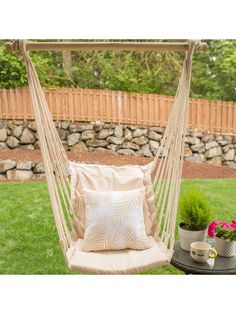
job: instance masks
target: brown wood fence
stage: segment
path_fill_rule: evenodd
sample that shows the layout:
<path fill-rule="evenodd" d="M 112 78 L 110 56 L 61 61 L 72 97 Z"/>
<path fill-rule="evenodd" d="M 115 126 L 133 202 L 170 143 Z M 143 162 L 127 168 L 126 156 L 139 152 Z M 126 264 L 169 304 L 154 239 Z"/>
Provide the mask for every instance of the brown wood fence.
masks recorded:
<path fill-rule="evenodd" d="M 54 89 L 45 89 L 47 101 L 54 120 L 60 121 L 64 120 L 77 121 L 86 121 L 93 122 L 97 121 L 150 126 L 165 126 L 173 104 L 173 97 L 161 95 L 153 94 L 130 93 L 121 91 L 99 90 L 67 88 L 58 88 Z M 204 131 L 228 133 L 236 133 L 236 103 L 216 100 L 195 99 L 191 99 L 190 104 L 188 124 L 188 128 L 193 130 Z M 0 89 L 0 120 L 6 119 L 21 120 L 29 120 L 34 119 L 32 109 L 28 88 L 18 88 L 16 89 Z"/>

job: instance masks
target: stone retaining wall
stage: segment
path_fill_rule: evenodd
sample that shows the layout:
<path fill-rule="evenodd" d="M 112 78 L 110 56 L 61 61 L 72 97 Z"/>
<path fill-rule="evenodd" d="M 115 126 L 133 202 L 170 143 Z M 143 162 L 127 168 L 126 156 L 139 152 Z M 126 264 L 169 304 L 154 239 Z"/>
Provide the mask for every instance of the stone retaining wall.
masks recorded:
<path fill-rule="evenodd" d="M 44 168 L 42 162 L 28 161 L 30 160 L 24 161 L 20 161 L 22 160 L 16 161 L 8 159 L 6 160 L 0 160 L 0 180 L 2 179 L 15 180 L 26 180 L 37 179 L 37 180 L 46 178 L 45 177 Z"/>
<path fill-rule="evenodd" d="M 76 152 L 87 151 L 100 151 L 105 152 L 109 151 L 117 154 L 126 155 L 137 155 L 151 157 L 155 155 L 159 146 L 165 129 L 158 127 L 142 127 L 125 125 L 101 124 L 76 123 L 64 122 L 56 122 L 56 128 L 66 150 L 71 150 Z M 206 161 L 207 163 L 219 166 L 224 165 L 232 168 L 236 168 L 236 136 L 195 132 L 187 132 L 185 142 L 185 159 L 193 162 L 200 163 Z M 24 121 L 0 121 L 0 149 L 11 149 L 18 148 L 35 150 L 39 148 L 39 143 L 34 121 L 22 122 Z"/>

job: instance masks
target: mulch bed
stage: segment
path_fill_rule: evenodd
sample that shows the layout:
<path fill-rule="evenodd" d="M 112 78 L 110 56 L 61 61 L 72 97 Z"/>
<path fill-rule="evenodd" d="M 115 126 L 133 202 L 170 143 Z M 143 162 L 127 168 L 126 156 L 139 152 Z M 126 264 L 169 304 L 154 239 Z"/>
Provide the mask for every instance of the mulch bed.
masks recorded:
<path fill-rule="evenodd" d="M 67 152 L 69 160 L 72 160 L 85 163 L 95 163 L 111 165 L 143 164 L 150 162 L 153 159 L 148 157 L 132 156 L 126 156 L 116 155 L 111 153 L 97 152 L 88 152 L 80 153 L 76 154 L 71 152 Z M 202 164 L 197 164 L 184 161 L 183 172 L 183 178 L 194 179 L 222 178 L 236 178 L 236 169 L 232 169 L 228 167 L 222 166 L 216 166 L 210 165 L 206 162 Z M 0 160 L 9 159 L 16 160 L 29 160 L 40 161 L 41 157 L 40 150 L 29 150 L 15 149 L 13 150 L 6 150 L 0 152 Z"/>

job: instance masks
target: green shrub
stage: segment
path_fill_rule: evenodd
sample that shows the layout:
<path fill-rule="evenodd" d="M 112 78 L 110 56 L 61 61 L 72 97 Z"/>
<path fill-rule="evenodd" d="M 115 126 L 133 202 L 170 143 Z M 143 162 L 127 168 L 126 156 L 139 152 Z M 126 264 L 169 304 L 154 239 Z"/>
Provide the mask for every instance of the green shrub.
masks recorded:
<path fill-rule="evenodd" d="M 211 210 L 207 201 L 204 195 L 197 189 L 192 187 L 182 196 L 179 202 L 180 218 L 180 222 L 184 229 L 189 230 L 196 231 L 206 229 L 209 224 L 211 220 Z"/>

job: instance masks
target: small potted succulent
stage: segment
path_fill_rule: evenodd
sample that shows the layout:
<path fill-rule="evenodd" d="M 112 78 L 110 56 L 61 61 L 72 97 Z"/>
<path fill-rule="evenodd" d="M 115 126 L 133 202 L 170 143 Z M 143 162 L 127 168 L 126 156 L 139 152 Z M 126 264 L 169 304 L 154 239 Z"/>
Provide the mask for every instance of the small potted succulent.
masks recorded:
<path fill-rule="evenodd" d="M 181 248 L 187 251 L 190 251 L 190 246 L 192 242 L 196 242 L 198 241 L 205 242 L 207 234 L 207 228 L 210 222 L 211 218 L 211 210 L 209 205 L 205 197 L 198 189 L 194 188 L 190 188 L 181 198 L 179 203 L 180 217 L 179 232 L 180 240 L 180 244 Z"/>
<path fill-rule="evenodd" d="M 236 247 L 236 220 L 232 220 L 232 222 L 230 225 L 229 223 L 224 221 L 218 222 L 214 220 L 209 224 L 208 229 L 208 236 L 211 237 L 215 239 L 215 247 L 219 256 L 227 257 L 231 257 L 235 255 Z"/>

